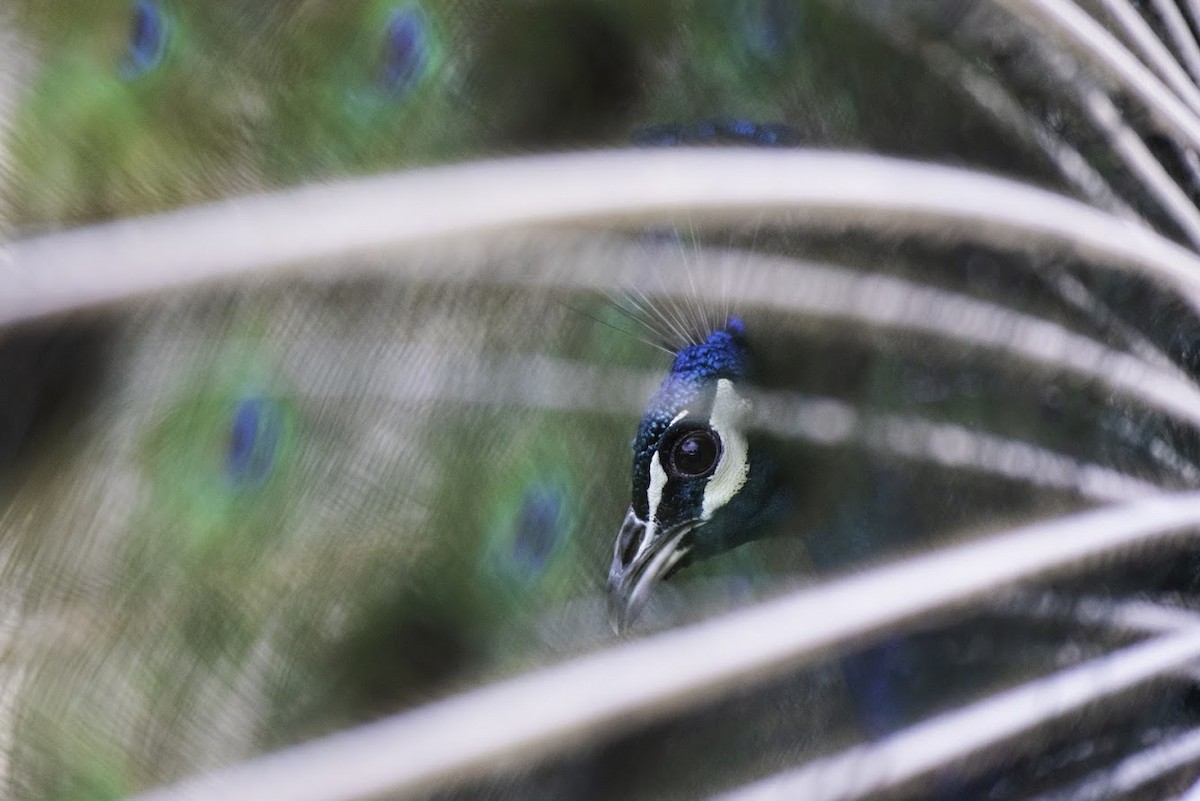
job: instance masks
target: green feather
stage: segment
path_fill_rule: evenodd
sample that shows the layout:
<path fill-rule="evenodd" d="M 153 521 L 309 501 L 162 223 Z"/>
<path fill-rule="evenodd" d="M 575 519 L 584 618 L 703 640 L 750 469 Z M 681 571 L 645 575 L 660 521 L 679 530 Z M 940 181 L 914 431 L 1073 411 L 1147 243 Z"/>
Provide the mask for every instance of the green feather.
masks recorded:
<path fill-rule="evenodd" d="M 272 18 L 264 37 L 273 44 L 260 52 L 257 66 L 263 71 L 271 91 L 262 130 L 264 163 L 273 181 L 291 182 L 300 179 L 395 168 L 450 159 L 477 147 L 479 133 L 463 79 L 473 52 L 469 22 L 477 12 L 471 3 L 448 0 L 421 3 L 416 0 L 356 0 L 352 2 L 317 2 L 295 5 L 282 24 Z"/>
<path fill-rule="evenodd" d="M 229 33 L 200 15 L 197 4 L 158 2 L 165 32 L 162 61 L 140 75 L 127 70 L 135 4 L 106 0 L 95 3 L 31 3 L 23 7 L 19 19 L 31 33 L 36 70 L 17 109 L 10 137 L 13 181 L 7 189 L 13 198 L 15 224 L 26 226 L 43 226 L 148 212 L 243 191 L 259 184 L 251 140 L 259 87 L 220 42 Z"/>

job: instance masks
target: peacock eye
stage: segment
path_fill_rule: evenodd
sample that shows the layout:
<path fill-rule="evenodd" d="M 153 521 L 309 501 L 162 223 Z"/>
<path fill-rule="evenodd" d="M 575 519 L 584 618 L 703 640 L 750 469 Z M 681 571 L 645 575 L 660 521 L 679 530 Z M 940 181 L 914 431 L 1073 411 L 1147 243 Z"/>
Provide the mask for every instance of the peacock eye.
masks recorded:
<path fill-rule="evenodd" d="M 528 578 L 535 578 L 542 573 L 558 542 L 562 529 L 562 498 L 551 487 L 535 486 L 527 492 L 515 521 L 517 529 L 513 542 L 511 556 L 517 568 Z"/>
<path fill-rule="evenodd" d="M 243 489 L 257 487 L 264 483 L 271 473 L 280 436 L 281 421 L 277 409 L 268 399 L 255 397 L 242 400 L 236 409 L 230 424 L 226 455 L 226 467 L 230 477 L 236 486 Z"/>
<path fill-rule="evenodd" d="M 670 448 L 668 463 L 670 471 L 675 477 L 692 479 L 707 476 L 713 472 L 721 456 L 721 442 L 716 433 L 709 429 L 695 429 L 685 432 L 677 438 Z"/>
<path fill-rule="evenodd" d="M 781 55 L 794 39 L 800 24 L 800 10 L 793 0 L 748 0 L 742 7 L 742 26 L 747 44 L 759 55 L 768 57 Z"/>
<path fill-rule="evenodd" d="M 139 0 L 134 4 L 131 29 L 125 63 L 121 69 L 125 78 L 135 78 L 155 68 L 161 61 L 165 52 L 168 35 L 168 23 L 165 15 L 158 5 L 150 0 Z"/>
<path fill-rule="evenodd" d="M 382 75 L 382 82 L 385 88 L 398 95 L 404 95 L 420 81 L 429 61 L 427 19 L 418 8 L 405 8 L 394 12 L 388 22 L 384 44 Z"/>

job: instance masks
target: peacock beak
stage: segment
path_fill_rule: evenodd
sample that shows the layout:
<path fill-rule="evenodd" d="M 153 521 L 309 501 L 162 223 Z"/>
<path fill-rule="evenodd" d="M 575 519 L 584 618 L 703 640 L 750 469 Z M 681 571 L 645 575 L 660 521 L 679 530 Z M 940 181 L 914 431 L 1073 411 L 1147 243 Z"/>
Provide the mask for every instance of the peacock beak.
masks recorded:
<path fill-rule="evenodd" d="M 654 585 L 668 574 L 691 550 L 690 534 L 695 527 L 696 522 L 688 522 L 666 529 L 655 529 L 639 518 L 631 507 L 628 511 L 617 538 L 607 586 L 609 621 L 616 633 L 623 633 L 637 618 L 644 606 Z"/>

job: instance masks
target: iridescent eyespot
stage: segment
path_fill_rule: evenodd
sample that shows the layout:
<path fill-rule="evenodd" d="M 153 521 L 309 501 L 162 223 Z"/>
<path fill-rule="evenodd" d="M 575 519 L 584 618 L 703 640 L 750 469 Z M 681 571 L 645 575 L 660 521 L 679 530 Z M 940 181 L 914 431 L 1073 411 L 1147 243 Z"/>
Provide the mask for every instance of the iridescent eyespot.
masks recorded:
<path fill-rule="evenodd" d="M 120 70 L 123 78 L 132 79 L 139 77 L 152 70 L 160 64 L 165 54 L 169 37 L 169 20 L 158 4 L 150 0 L 137 0 L 134 5 L 129 39 L 125 60 Z"/>
<path fill-rule="evenodd" d="M 642 146 L 691 146 L 702 145 L 725 146 L 779 147 L 795 146 L 800 143 L 801 137 L 795 129 L 780 123 L 761 123 L 735 118 L 715 118 L 687 124 L 667 124 L 648 127 L 635 132 L 632 143 Z"/>
<path fill-rule="evenodd" d="M 700 428 L 687 430 L 680 433 L 669 446 L 667 465 L 668 471 L 674 478 L 691 479 L 706 477 L 714 472 L 722 452 L 721 440 L 712 429 Z"/>
<path fill-rule="evenodd" d="M 800 11 L 796 0 L 747 0 L 741 4 L 742 29 L 745 40 L 750 49 L 764 56 L 776 56 L 783 52 L 795 39 L 800 23 Z"/>
<path fill-rule="evenodd" d="M 263 485 L 271 474 L 282 431 L 282 417 L 276 405 L 268 399 L 258 397 L 243 399 L 238 405 L 231 420 L 226 452 L 226 469 L 230 479 L 237 488 L 252 488 Z"/>
<path fill-rule="evenodd" d="M 527 578 L 535 578 L 542 573 L 561 536 L 563 524 L 562 516 L 563 502 L 559 493 L 549 486 L 537 485 L 527 491 L 514 519 L 515 530 L 512 543 L 511 556 L 513 567 Z"/>
<path fill-rule="evenodd" d="M 407 94 L 419 83 L 430 63 L 429 22 L 421 8 L 413 6 L 393 11 L 388 21 L 383 44 L 381 82 L 385 89 L 397 95 Z"/>

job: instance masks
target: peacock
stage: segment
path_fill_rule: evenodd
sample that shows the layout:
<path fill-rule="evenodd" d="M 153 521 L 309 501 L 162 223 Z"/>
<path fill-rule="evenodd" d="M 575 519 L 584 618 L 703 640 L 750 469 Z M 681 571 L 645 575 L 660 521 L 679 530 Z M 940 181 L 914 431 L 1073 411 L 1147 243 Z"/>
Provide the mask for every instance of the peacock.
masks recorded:
<path fill-rule="evenodd" d="M 1181 269 L 1111 271 L 1102 230 L 1082 244 L 1012 230 L 1005 182 L 956 184 L 962 217 L 880 212 L 853 191 L 910 180 L 915 190 L 979 173 L 1038 187 L 1021 199 L 1073 198 L 1155 265 L 1199 245 L 1195 9 L 1187 3 L 759 0 L 553 0 L 500 4 L 453 0 L 105 1 L 19 0 L 0 13 L 7 80 L 0 88 L 0 194 L 11 258 L 0 267 L 0 409 L 0 532 L 4 533 L 3 796 L 36 799 L 118 799 L 372 722 L 561 661 L 597 655 L 883 565 L 983 540 L 1008 528 L 1195 488 L 1198 478 L 1195 284 Z M 887 743 L 926 720 L 1052 670 L 1080 665 L 1130 641 L 1132 629 L 1079 624 L 1076 608 L 1127 600 L 1194 606 L 1195 559 L 1156 552 L 1035 585 L 1051 603 L 1019 595 L 840 653 L 661 719 L 638 718 L 519 770 L 453 780 L 450 797 L 701 797 L 849 749 Z M 1101 798 L 1121 780 L 1110 769 L 1194 729 L 1193 689 L 1174 674 L 1152 693 L 967 764 L 877 796 L 1024 799 L 1068 789 Z M 376 215 L 401 232 L 410 217 L 475 209 L 481 196 L 489 216 L 397 249 L 384 239 L 274 258 L 270 248 L 315 239 L 314 210 L 338 236 Z M 608 175 L 624 175 L 621 201 L 553 227 L 488 222 L 525 212 L 538 174 L 564 209 Z M 740 178 L 768 166 L 834 200 L 811 213 L 736 199 Z M 686 177 L 656 165 L 729 165 L 708 204 L 654 205 Z M 1187 791 L 1195 757 L 1145 785 L 1166 797 Z M 256 254 L 239 269 L 202 274 L 226 245 Z M 438 184 L 483 165 L 510 179 Z M 136 262 L 150 279 L 118 290 Z M 1142 72 L 1102 58 L 1133 52 Z M 835 776 L 816 797 L 856 786 Z M 290 217 L 269 204 L 300 197 Z"/>

